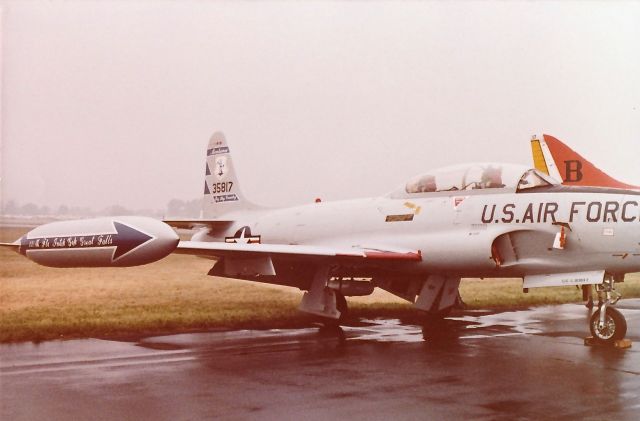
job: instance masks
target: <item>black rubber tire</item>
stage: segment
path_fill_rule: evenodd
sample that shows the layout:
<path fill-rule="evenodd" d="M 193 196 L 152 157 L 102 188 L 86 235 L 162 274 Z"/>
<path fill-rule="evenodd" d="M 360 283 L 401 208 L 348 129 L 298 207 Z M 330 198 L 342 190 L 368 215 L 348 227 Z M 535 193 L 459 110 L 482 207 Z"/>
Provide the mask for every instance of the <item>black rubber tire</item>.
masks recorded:
<path fill-rule="evenodd" d="M 605 323 L 606 327 L 602 330 L 598 329 L 600 313 L 600 309 L 596 310 L 591 316 L 589 324 L 591 333 L 594 338 L 600 342 L 610 344 L 618 340 L 624 339 L 627 331 L 627 325 L 624 316 L 616 309 L 608 306 L 606 309 Z"/>
<path fill-rule="evenodd" d="M 441 320 L 445 318 L 450 315 L 453 310 L 455 306 L 453 306 L 453 305 L 437 311 L 430 311 L 424 312 L 425 316 L 430 319 L 437 320 Z"/>
<path fill-rule="evenodd" d="M 341 293 L 336 291 L 335 293 L 336 301 L 336 309 L 341 312 L 341 314 L 339 320 L 341 321 L 345 320 L 348 314 L 348 307 L 347 302 L 345 296 Z"/>
<path fill-rule="evenodd" d="M 340 326 L 346 319 L 348 315 L 348 306 L 344 295 L 336 291 L 334 291 L 336 302 L 336 309 L 340 312 L 340 316 L 338 319 L 334 319 L 325 317 L 321 317 L 321 322 L 325 327 L 330 328 L 335 328 Z"/>

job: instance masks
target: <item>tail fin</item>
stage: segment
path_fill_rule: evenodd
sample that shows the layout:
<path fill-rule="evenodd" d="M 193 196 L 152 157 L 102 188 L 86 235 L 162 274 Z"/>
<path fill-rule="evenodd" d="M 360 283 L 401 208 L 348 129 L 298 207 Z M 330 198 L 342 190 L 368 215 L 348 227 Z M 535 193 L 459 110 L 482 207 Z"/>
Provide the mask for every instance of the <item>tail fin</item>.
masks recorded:
<path fill-rule="evenodd" d="M 535 166 L 539 170 L 562 181 L 566 185 L 605 187 L 627 189 L 640 189 L 640 187 L 624 183 L 617 180 L 606 174 L 576 152 L 559 140 L 549 135 L 543 134 L 543 141 L 535 138 L 531 141 L 532 151 Z"/>
<path fill-rule="evenodd" d="M 531 141 L 533 161 L 536 169 L 560 181 L 562 178 L 553 158 L 550 153 L 549 149 L 543 139 L 541 142 L 535 135 Z"/>
<path fill-rule="evenodd" d="M 257 207 L 245 199 L 240 189 L 239 183 L 235 172 L 229 148 L 224 135 L 222 132 L 215 132 L 210 139 L 207 150 L 203 207 L 202 218 L 216 218 L 226 213 L 234 211 L 256 209 Z"/>

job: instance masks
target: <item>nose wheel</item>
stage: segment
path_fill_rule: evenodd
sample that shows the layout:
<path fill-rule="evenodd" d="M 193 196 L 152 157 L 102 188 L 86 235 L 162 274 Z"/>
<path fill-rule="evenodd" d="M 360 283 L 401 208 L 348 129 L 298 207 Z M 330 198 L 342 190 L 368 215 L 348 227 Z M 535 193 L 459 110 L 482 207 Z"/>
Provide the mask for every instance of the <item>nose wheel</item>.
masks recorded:
<path fill-rule="evenodd" d="M 598 308 L 592 315 L 589 322 L 590 331 L 593 337 L 597 342 L 602 344 L 613 345 L 624 339 L 627 331 L 627 324 L 625 319 L 621 312 L 610 306 L 616 304 L 622 296 L 614 289 L 614 276 L 608 274 L 602 284 L 596 287 L 598 295 Z"/>
<path fill-rule="evenodd" d="M 619 340 L 624 339 L 627 329 L 626 321 L 623 315 L 616 309 L 611 307 L 607 307 L 604 313 L 604 317 L 601 317 L 602 312 L 600 308 L 594 312 L 590 319 L 590 329 L 592 336 L 602 343 L 611 344 Z"/>

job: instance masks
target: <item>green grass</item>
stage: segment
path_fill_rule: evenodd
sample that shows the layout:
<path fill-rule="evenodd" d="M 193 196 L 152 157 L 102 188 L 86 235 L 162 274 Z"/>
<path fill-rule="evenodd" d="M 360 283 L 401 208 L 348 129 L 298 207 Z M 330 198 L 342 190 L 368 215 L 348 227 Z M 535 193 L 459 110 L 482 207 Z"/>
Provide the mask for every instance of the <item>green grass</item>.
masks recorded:
<path fill-rule="evenodd" d="M 35 341 L 59 338 L 104 337 L 112 338 L 216 329 L 297 327 L 310 325 L 315 319 L 296 310 L 303 293 L 295 289 L 206 276 L 214 262 L 189 256 L 173 255 L 151 265 L 129 268 L 94 268 L 60 269 L 42 267 L 9 250 L 1 249 L 0 257 L 0 342 Z M 522 293 L 520 280 L 464 279 L 461 285 L 461 295 L 470 308 L 520 308 L 525 306 L 581 301 L 581 293 L 574 287 L 537 289 L 528 294 Z M 409 304 L 383 291 L 378 291 L 371 296 L 349 299 L 351 314 L 355 317 L 403 317 L 414 313 Z M 640 275 L 630 275 L 620 289 L 626 297 L 640 297 Z M 20 236 L 19 229 L 2 229 L 0 233 L 0 241 L 10 241 Z"/>
<path fill-rule="evenodd" d="M 471 308 L 490 308 L 494 309 L 511 308 L 519 308 L 537 305 L 546 305 L 576 302 L 582 302 L 582 291 L 574 287 L 555 287 L 530 289 L 526 294 L 522 292 L 522 281 L 518 279 L 487 279 L 483 280 L 473 279 L 464 279 L 461 284 L 460 291 L 464 301 Z M 616 284 L 616 288 L 625 298 L 640 297 L 640 274 L 629 274 L 624 283 Z"/>

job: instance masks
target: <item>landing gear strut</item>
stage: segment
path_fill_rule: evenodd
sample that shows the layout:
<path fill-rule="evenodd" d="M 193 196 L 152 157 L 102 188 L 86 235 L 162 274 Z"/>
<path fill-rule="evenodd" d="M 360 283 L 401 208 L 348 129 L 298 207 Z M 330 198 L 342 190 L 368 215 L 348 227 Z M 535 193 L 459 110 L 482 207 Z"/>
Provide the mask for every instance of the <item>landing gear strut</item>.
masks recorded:
<path fill-rule="evenodd" d="M 626 319 L 617 309 L 608 306 L 615 305 L 622 296 L 615 290 L 614 283 L 615 281 L 613 275 L 607 275 L 604 281 L 601 285 L 597 285 L 596 289 L 598 294 L 599 308 L 592 315 L 589 323 L 591 333 L 595 339 L 601 343 L 612 344 L 617 341 L 624 339 L 627 329 Z"/>
<path fill-rule="evenodd" d="M 336 309 L 340 314 L 338 318 L 332 318 L 322 317 L 321 322 L 324 326 L 324 327 L 334 331 L 335 328 L 340 329 L 340 326 L 344 323 L 347 318 L 348 312 L 348 307 L 346 299 L 344 295 L 338 291 L 332 290 L 332 292 L 335 297 L 335 305 Z"/>
<path fill-rule="evenodd" d="M 344 320 L 348 310 L 346 299 L 341 292 L 327 286 L 327 281 L 329 278 L 330 268 L 327 264 L 318 268 L 308 291 L 304 295 L 299 307 L 301 311 L 322 317 L 324 323 L 332 325 L 338 325 Z"/>

